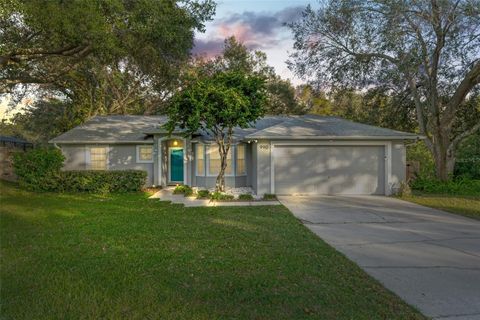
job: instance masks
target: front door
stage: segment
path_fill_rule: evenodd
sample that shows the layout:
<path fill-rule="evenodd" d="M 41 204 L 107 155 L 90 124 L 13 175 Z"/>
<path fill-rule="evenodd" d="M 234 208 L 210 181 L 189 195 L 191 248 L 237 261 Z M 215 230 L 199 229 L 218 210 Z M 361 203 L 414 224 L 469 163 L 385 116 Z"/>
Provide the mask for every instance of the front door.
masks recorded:
<path fill-rule="evenodd" d="M 170 167 L 170 182 L 181 183 L 183 183 L 184 179 L 184 171 L 183 148 L 170 148 L 170 157 L 169 161 Z"/>

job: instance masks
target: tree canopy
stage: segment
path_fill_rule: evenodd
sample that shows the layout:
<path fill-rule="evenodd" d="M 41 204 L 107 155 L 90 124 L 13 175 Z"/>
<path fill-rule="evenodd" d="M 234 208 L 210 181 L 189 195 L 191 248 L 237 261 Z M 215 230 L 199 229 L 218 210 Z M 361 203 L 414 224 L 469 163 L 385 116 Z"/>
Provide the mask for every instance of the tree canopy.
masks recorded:
<path fill-rule="evenodd" d="M 205 21 L 211 17 L 214 11 L 214 4 L 210 0 L 196 1 L 151 0 L 135 1 L 120 0 L 100 1 L 87 1 L 7 0 L 0 5 L 0 63 L 1 71 L 0 76 L 1 92 L 11 91 L 17 84 L 46 84 L 54 82 L 56 78 L 73 70 L 88 57 L 93 57 L 102 64 L 106 65 L 124 60 L 134 63 L 142 73 L 167 77 L 178 63 L 185 61 L 189 56 L 195 30 L 203 30 Z"/>
<path fill-rule="evenodd" d="M 249 127 L 260 117 L 264 115 L 266 98 L 265 89 L 265 75 L 258 69 L 254 69 L 251 64 L 241 64 L 242 59 L 231 59 L 230 49 L 237 49 L 237 46 L 232 47 L 227 40 L 223 55 L 212 61 L 208 61 L 195 65 L 194 70 L 189 75 L 189 80 L 184 82 L 183 87 L 174 96 L 168 110 L 169 120 L 165 126 L 171 134 L 178 127 L 183 130 L 185 135 L 192 135 L 198 132 L 206 132 L 214 138 L 218 146 L 221 164 L 216 183 L 216 191 L 225 191 L 225 181 L 224 176 L 227 163 L 227 156 L 231 147 L 233 136 L 233 128 L 238 127 L 245 128 Z M 242 49 L 241 53 L 246 53 Z"/>
<path fill-rule="evenodd" d="M 343 0 L 326 2 L 318 11 L 308 6 L 301 20 L 290 25 L 295 37 L 295 52 L 291 55 L 290 66 L 296 73 L 328 87 L 343 86 L 359 89 L 381 88 L 386 92 L 410 98 L 415 108 L 415 115 L 420 133 L 426 137 L 426 144 L 434 156 L 438 178 L 445 180 L 452 173 L 455 162 L 455 152 L 461 140 L 480 129 L 480 112 L 476 106 L 470 107 L 470 121 L 464 122 L 461 110 L 466 105 L 465 100 L 477 89 L 480 82 L 480 1 L 427 0 L 421 1 L 368 1 Z"/>

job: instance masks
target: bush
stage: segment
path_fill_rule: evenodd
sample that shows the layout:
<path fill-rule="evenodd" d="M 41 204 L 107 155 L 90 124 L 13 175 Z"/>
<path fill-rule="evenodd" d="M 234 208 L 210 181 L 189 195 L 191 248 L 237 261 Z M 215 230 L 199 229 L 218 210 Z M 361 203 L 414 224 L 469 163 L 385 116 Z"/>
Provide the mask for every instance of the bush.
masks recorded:
<path fill-rule="evenodd" d="M 276 200 L 277 198 L 275 194 L 266 194 L 268 193 L 264 194 L 263 199 L 264 200 Z"/>
<path fill-rule="evenodd" d="M 474 180 L 463 177 L 457 178 L 446 182 L 433 179 L 429 179 L 420 177 L 416 179 L 411 183 L 412 190 L 415 190 L 435 194 L 446 194 L 469 195 L 480 195 L 480 180 Z"/>
<path fill-rule="evenodd" d="M 204 199 L 209 198 L 210 194 L 211 193 L 207 190 L 198 190 L 197 193 L 197 199 Z"/>
<path fill-rule="evenodd" d="M 179 185 L 178 187 L 177 185 L 173 192 L 173 194 L 182 194 L 187 197 L 193 195 L 193 190 L 190 186 L 186 185 Z"/>
<path fill-rule="evenodd" d="M 58 186 L 60 170 L 63 165 L 64 157 L 59 149 L 51 148 L 38 148 L 25 152 L 21 152 L 13 154 L 13 164 L 15 172 L 19 180 L 19 184 L 27 189 L 35 191 L 53 191 L 57 190 Z"/>
<path fill-rule="evenodd" d="M 253 196 L 250 194 L 240 194 L 238 198 L 240 200 L 244 200 L 249 201 L 254 200 Z"/>
<path fill-rule="evenodd" d="M 454 170 L 454 175 L 457 177 L 463 176 L 472 179 L 480 179 L 480 133 L 477 133 L 467 138 L 459 145 L 457 153 L 457 158 Z"/>
<path fill-rule="evenodd" d="M 224 201 L 233 200 L 234 198 L 234 196 L 229 194 L 225 194 L 220 192 L 214 192 L 210 195 L 210 199 L 216 201 Z"/>
<path fill-rule="evenodd" d="M 147 174 L 145 171 L 137 170 L 100 171 L 91 170 L 85 171 L 66 171 L 60 172 L 59 179 L 59 188 L 55 191 L 72 192 L 88 192 L 105 194 L 111 192 L 133 192 L 142 190 L 142 189 L 146 182 Z"/>

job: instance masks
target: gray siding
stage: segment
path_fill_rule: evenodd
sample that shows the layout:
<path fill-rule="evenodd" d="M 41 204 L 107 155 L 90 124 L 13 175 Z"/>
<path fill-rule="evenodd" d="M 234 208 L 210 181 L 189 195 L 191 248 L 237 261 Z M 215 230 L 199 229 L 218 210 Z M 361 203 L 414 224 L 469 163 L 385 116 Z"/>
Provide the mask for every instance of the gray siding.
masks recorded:
<path fill-rule="evenodd" d="M 60 147 L 65 158 L 63 170 L 83 170 L 87 169 L 86 158 L 86 145 L 64 145 Z"/>
<path fill-rule="evenodd" d="M 126 170 L 128 169 L 143 170 L 147 172 L 147 186 L 153 184 L 153 163 L 136 163 L 136 145 L 112 145 L 106 146 L 108 149 L 108 170 Z M 90 145 L 62 145 L 61 150 L 65 157 L 63 170 L 88 170 L 87 157 L 87 151 Z"/>
<path fill-rule="evenodd" d="M 270 166 L 271 158 L 271 149 L 270 142 L 264 140 L 260 141 L 256 144 L 257 160 L 257 184 L 256 193 L 260 195 L 267 193 L 271 193 L 271 182 L 270 178 L 271 172 L 271 164 Z"/>
<path fill-rule="evenodd" d="M 390 182 L 392 186 L 394 192 L 398 191 L 401 182 L 406 181 L 406 149 L 404 143 L 392 143 L 392 173 Z"/>
<path fill-rule="evenodd" d="M 109 170 L 126 170 L 130 169 L 137 170 L 142 170 L 147 172 L 147 185 L 149 186 L 153 184 L 153 163 L 136 163 L 136 145 L 109 145 Z"/>
<path fill-rule="evenodd" d="M 251 179 L 251 184 L 253 189 L 256 194 L 258 194 L 257 177 L 257 143 L 252 143 L 250 149 L 251 147 L 251 169 L 250 173 Z"/>

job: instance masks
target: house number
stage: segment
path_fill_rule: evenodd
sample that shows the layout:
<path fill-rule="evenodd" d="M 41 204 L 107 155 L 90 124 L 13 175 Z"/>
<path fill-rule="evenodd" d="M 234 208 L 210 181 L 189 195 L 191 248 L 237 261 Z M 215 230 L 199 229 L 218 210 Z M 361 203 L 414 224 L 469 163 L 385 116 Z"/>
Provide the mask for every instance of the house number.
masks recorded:
<path fill-rule="evenodd" d="M 260 149 L 264 150 L 268 150 L 269 149 L 269 145 L 265 144 L 261 144 L 263 145 L 260 145 Z"/>

